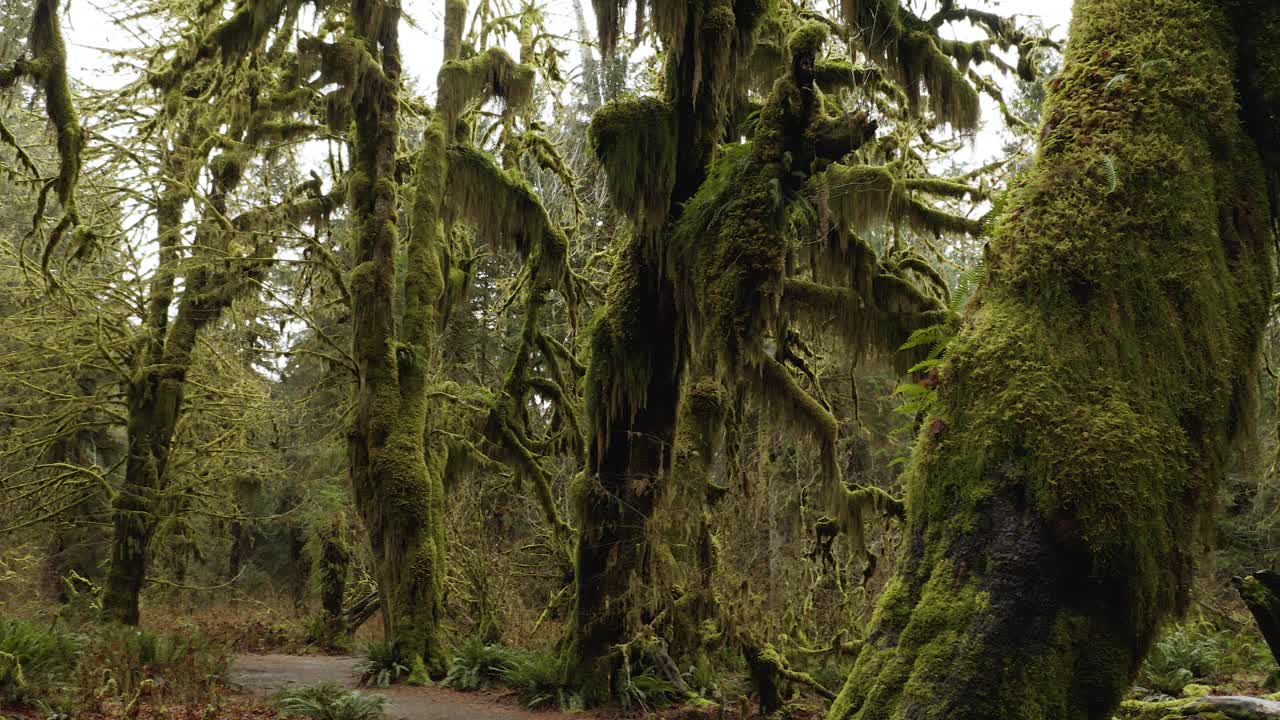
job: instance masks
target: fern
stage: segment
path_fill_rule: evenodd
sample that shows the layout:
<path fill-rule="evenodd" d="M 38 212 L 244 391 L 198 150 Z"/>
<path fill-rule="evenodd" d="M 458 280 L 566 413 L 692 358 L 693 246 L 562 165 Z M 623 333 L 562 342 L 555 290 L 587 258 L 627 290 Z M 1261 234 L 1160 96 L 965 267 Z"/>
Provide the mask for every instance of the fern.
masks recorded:
<path fill-rule="evenodd" d="M 648 673 L 639 673 L 627 677 L 621 688 L 619 695 L 623 710 L 637 708 L 647 712 L 653 707 L 671 704 L 679 697 L 679 692 L 671 682 Z"/>
<path fill-rule="evenodd" d="M 1118 73 L 1109 80 L 1104 87 L 1104 92 L 1109 94 L 1117 90 L 1128 81 L 1128 75 L 1123 72 Z"/>
<path fill-rule="evenodd" d="M 370 685 L 382 688 L 388 687 L 402 676 L 410 674 L 410 668 L 392 644 L 381 641 L 374 641 L 368 645 L 365 659 L 356 664 L 354 669 L 359 676 L 360 685 Z"/>
<path fill-rule="evenodd" d="M 477 637 L 467 638 L 459 648 L 456 656 L 452 659 L 444 683 L 447 686 L 462 690 L 475 690 L 484 687 L 489 681 L 501 677 L 511 666 L 516 656 L 515 651 L 495 643 L 486 644 Z"/>
<path fill-rule="evenodd" d="M 1108 185 L 1108 195 L 1115 193 L 1120 186 L 1118 164 L 1114 157 L 1106 154 L 1103 158 L 1103 164 L 1106 178 Z"/>
<path fill-rule="evenodd" d="M 551 652 L 525 651 L 513 652 L 508 666 L 502 672 L 502 678 L 516 691 L 522 705 L 530 709 L 540 709 L 556 707 L 568 711 L 582 710 L 584 704 L 580 695 L 564 685 L 562 678 L 562 665 L 558 654 Z"/>
<path fill-rule="evenodd" d="M 21 701 L 33 697 L 40 692 L 60 683 L 74 668 L 80 648 L 77 639 L 53 627 L 41 626 L 20 620 L 0 619 L 0 703 Z"/>
<path fill-rule="evenodd" d="M 346 690 L 337 683 L 327 681 L 280 692 L 276 698 L 276 704 L 288 716 L 296 715 L 317 720 L 378 720 L 383 717 L 386 699 L 381 696 Z"/>
<path fill-rule="evenodd" d="M 961 326 L 964 308 L 986 277 L 986 266 L 982 261 L 960 274 L 946 307 L 943 321 L 913 331 L 899 350 L 912 350 L 928 347 L 928 352 L 925 359 L 911 367 L 908 372 L 912 374 L 928 373 L 942 366 L 946 352 Z M 893 393 L 904 400 L 894 411 L 906 417 L 906 422 L 891 432 L 898 433 L 911 430 L 918 419 L 928 415 L 933 410 L 937 397 L 933 387 L 922 382 L 908 382 L 899 385 Z M 904 455 L 894 458 L 889 466 L 904 464 L 908 458 Z"/>

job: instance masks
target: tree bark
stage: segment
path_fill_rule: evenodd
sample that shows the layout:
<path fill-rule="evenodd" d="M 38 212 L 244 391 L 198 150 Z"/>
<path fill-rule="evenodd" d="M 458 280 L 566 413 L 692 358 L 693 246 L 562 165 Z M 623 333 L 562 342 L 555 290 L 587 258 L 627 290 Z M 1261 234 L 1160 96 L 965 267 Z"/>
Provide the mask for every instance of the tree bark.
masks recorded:
<path fill-rule="evenodd" d="M 1038 162 L 1013 192 L 990 247 L 987 276 L 940 375 L 937 409 L 926 424 L 908 472 L 907 548 L 878 606 L 864 647 L 829 719 L 925 718 L 1031 720 L 1108 719 L 1137 671 L 1161 621 L 1185 606 L 1196 556 L 1202 552 L 1212 520 L 1213 496 L 1235 433 L 1248 410 L 1260 336 L 1270 304 L 1274 210 L 1268 202 L 1264 141 L 1248 120 L 1258 96 L 1236 97 L 1250 68 L 1240 65 L 1241 35 L 1280 28 L 1272 4 L 1194 0 L 1077 0 L 1064 72 L 1053 82 Z M 1263 82 L 1277 88 L 1273 61 Z"/>
<path fill-rule="evenodd" d="M 396 308 L 396 272 L 399 249 L 396 166 L 401 124 L 398 116 L 401 63 L 398 39 L 399 5 L 380 2 L 354 2 L 352 29 L 378 59 L 380 77 L 349 77 L 355 122 L 350 208 L 357 231 L 355 266 L 351 276 L 353 352 L 357 365 L 353 423 L 349 435 L 349 459 L 353 493 L 369 536 L 379 581 L 385 633 L 411 668 L 411 683 L 444 676 L 445 660 L 438 634 L 443 608 L 445 564 L 443 452 L 427 446 L 427 369 L 436 356 L 436 306 L 444 289 L 438 249 L 443 236 L 441 209 L 446 161 L 443 129 L 438 115 L 427 128 L 416 174 L 414 234 L 407 247 L 404 308 Z M 459 10 L 465 15 L 466 2 L 448 2 L 448 27 Z"/>
<path fill-rule="evenodd" d="M 170 372 L 162 372 L 169 329 L 169 312 L 173 297 L 181 237 L 182 213 L 189 195 L 184 188 L 192 179 L 175 151 L 168 158 L 165 170 L 170 178 L 157 203 L 157 222 L 159 242 L 159 264 L 150 286 L 146 321 L 149 337 L 139 352 L 141 356 L 137 364 L 144 370 L 127 387 L 127 426 L 128 448 L 124 482 L 113 500 L 112 515 L 113 530 L 111 560 L 104 586 L 102 606 L 104 618 L 128 625 L 137 625 L 140 618 L 139 600 L 146 576 L 148 547 L 155 525 L 152 504 L 167 465 L 169 446 L 181 404 L 181 379 Z M 180 148 L 190 147 L 192 135 L 185 132 L 175 144 Z"/>
<path fill-rule="evenodd" d="M 1270 571 L 1259 571 L 1246 576 L 1232 578 L 1240 596 L 1252 614 L 1276 662 L 1280 665 L 1280 575 Z"/>
<path fill-rule="evenodd" d="M 579 530 L 576 560 L 576 598 L 567 664 L 569 681 L 580 686 L 589 703 L 602 702 L 613 696 L 621 663 L 612 646 L 625 640 L 633 581 L 644 572 L 648 523 L 671 469 L 683 360 L 674 329 L 677 321 L 670 285 L 658 269 L 642 261 L 641 241 L 632 241 L 611 276 L 611 287 L 635 294 L 627 300 L 628 307 L 646 310 L 628 319 L 606 317 L 595 327 L 591 382 L 602 384 L 588 392 L 607 397 L 618 377 L 603 378 L 598 366 L 626 356 L 629 346 L 643 338 L 646 349 L 644 360 L 654 370 L 641 395 L 609 411 L 608 416 L 589 419 L 602 434 L 598 440 L 589 439 L 588 470 L 576 479 L 573 495 Z M 620 319 L 631 327 L 616 327 Z"/>

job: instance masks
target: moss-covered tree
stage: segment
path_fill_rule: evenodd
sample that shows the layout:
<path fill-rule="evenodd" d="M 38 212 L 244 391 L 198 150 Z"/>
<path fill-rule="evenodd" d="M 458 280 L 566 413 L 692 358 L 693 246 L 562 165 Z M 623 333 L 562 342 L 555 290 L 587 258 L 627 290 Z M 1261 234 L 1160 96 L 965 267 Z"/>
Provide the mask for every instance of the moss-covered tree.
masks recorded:
<path fill-rule="evenodd" d="M 495 99 L 514 109 L 530 102 L 536 69 L 517 62 L 498 46 L 470 56 L 463 56 L 463 30 L 468 10 L 466 0 L 450 0 L 446 5 L 443 64 L 439 70 L 436 108 L 429 114 L 413 173 L 413 203 L 409 218 L 410 237 L 401 256 L 397 194 L 401 62 L 397 37 L 398 7 L 391 3 L 353 3 L 347 38 L 338 45 L 319 44 L 322 76 L 341 82 L 349 99 L 352 122 L 351 212 L 357 235 L 350 282 L 353 326 L 353 354 L 357 368 L 349 457 L 353 490 L 375 553 L 387 635 L 412 666 L 415 681 L 444 675 L 445 663 L 439 632 L 443 611 L 445 567 L 444 479 L 450 465 L 451 443 L 444 414 L 429 412 L 439 357 L 440 328 L 465 288 L 466 273 L 454 264 L 454 223 L 469 223 L 486 241 L 529 258 L 528 342 L 537 342 L 538 309 L 552 287 L 570 294 L 564 233 L 551 222 L 532 188 L 470 143 L 460 119 L 476 105 Z M 538 469 L 509 406 L 499 397 L 490 424 L 521 466 L 543 487 Z M 504 399 L 524 403 L 529 388 L 519 359 Z M 404 281 L 402 307 L 397 299 L 397 277 Z"/>
<path fill-rule="evenodd" d="M 664 251 L 671 224 L 704 180 L 713 148 L 724 136 L 730 93 L 735 87 L 737 69 L 749 55 L 757 26 L 768 5 L 758 0 L 699 0 L 687 3 L 652 3 L 654 27 L 667 53 L 663 96 L 616 100 L 595 113 L 591 129 L 592 144 L 605 169 L 615 209 L 629 219 L 633 230 L 616 252 L 606 305 L 592 327 L 592 356 L 587 382 L 587 418 L 588 465 L 572 491 L 578 527 L 576 570 L 576 599 L 566 665 L 567 680 L 581 687 L 589 701 L 605 700 L 614 693 L 622 664 L 613 646 L 625 640 L 630 587 L 642 569 L 647 521 L 653 511 L 673 458 L 672 446 L 687 355 L 672 277 L 666 272 Z M 604 0 L 595 3 L 602 47 L 611 52 L 620 31 L 620 16 L 628 3 Z"/>
<path fill-rule="evenodd" d="M 1258 341 L 1270 301 L 1276 209 L 1270 202 L 1275 188 L 1278 8 L 1273 3 L 1226 0 L 1078 0 L 1064 72 L 1052 82 L 1037 164 L 1011 193 L 990 246 L 987 276 L 939 375 L 937 405 L 926 422 L 909 471 L 907 545 L 899 569 L 880 601 L 868 639 L 829 717 L 834 720 L 892 718 L 1109 718 L 1164 619 L 1183 607 L 1211 514 L 1213 493 L 1249 404 Z M 855 24 L 862 16 L 901 17 L 897 1 L 845 3 Z M 908 50 L 904 41 L 882 51 Z"/>
<path fill-rule="evenodd" d="M 316 191 L 235 214 L 232 199 L 253 161 L 264 149 L 261 140 L 292 125 L 279 123 L 297 111 L 300 100 L 288 85 L 293 75 L 273 63 L 282 57 L 263 52 L 264 65 L 248 64 L 243 53 L 256 53 L 268 39 L 265 31 L 242 46 L 242 54 L 185 65 L 184 60 L 204 43 L 199 36 L 180 41 L 176 58 L 152 75 L 150 83 L 163 92 L 168 106 L 140 131 L 155 141 L 160 151 L 161 176 L 154 196 L 148 199 L 154 212 L 159 261 L 146 289 L 141 334 L 125 356 L 114 361 L 124 371 L 129 451 L 124 480 L 113 499 L 111 563 L 103 590 L 103 613 L 109 619 L 131 625 L 139 622 L 139 598 L 146 579 L 150 543 L 159 521 L 172 446 L 199 337 L 240 297 L 253 290 L 273 260 L 277 239 L 270 231 L 286 223 L 318 222 L 333 208 L 331 199 Z M 215 24 L 221 8 L 204 8 L 193 13 L 197 28 Z M 188 239 L 185 212 L 196 199 L 202 203 L 193 235 Z M 197 191 L 201 178 L 208 178 L 208 192 Z M 212 104 L 199 97 L 213 91 Z"/>
<path fill-rule="evenodd" d="M 847 488 L 835 458 L 839 428 L 818 387 L 805 388 L 802 377 L 814 378 L 796 350 L 794 323 L 839 328 L 855 353 L 892 350 L 940 309 L 941 278 L 915 253 L 897 250 L 882 257 L 848 229 L 899 219 L 928 232 L 976 232 L 979 224 L 938 210 L 916 194 L 956 196 L 974 193 L 964 184 L 924 177 L 923 167 L 866 165 L 858 150 L 876 135 L 877 123 L 838 101 L 833 93 L 876 77 L 869 95 L 885 94 L 901 119 L 929 113 L 928 121 L 971 128 L 976 120 L 977 92 L 960 74 L 914 71 L 898 78 L 905 90 L 888 84 L 879 70 L 826 56 L 829 30 L 844 27 L 818 13 L 753 2 L 698 2 L 681 5 L 651 3 L 653 26 L 666 52 L 663 95 L 614 101 L 595 113 L 590 134 L 615 206 L 630 222 L 632 233 L 616 253 L 606 306 L 594 326 L 587 409 L 588 467 L 573 491 L 579 521 L 577 603 L 570 639 L 568 673 L 592 702 L 615 694 L 629 632 L 647 632 L 655 618 L 673 615 L 642 604 L 638 589 L 667 554 L 649 526 L 683 446 L 713 447 L 720 422 L 702 423 L 701 437 L 677 441 L 684 367 L 694 357 L 726 387 L 745 387 L 765 405 L 784 412 L 819 441 L 833 514 L 859 548 L 864 510 L 900 511 L 901 505 L 877 488 Z M 603 47 L 612 47 L 624 3 L 597 2 Z M 1017 31 L 1002 23 L 989 40 L 965 46 L 968 60 L 987 60 L 992 44 L 1008 44 Z M 951 67 L 952 57 L 936 46 L 937 30 L 932 25 L 921 51 L 934 68 Z M 947 93 L 948 101 L 921 102 L 921 87 Z M 748 97 L 748 87 L 769 88 L 764 103 Z M 814 205 L 838 217 L 836 224 L 824 221 Z M 743 634 L 758 657 L 768 650 Z M 844 182 L 843 173 L 878 179 Z M 813 272 L 798 266 L 809 259 Z"/>

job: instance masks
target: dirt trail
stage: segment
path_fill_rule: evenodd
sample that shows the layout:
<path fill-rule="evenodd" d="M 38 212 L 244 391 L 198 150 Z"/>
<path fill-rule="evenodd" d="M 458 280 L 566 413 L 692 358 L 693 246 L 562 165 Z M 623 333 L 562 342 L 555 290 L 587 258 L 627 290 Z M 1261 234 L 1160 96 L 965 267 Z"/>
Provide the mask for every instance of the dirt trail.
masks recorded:
<path fill-rule="evenodd" d="M 509 697 L 485 693 L 465 693 L 439 688 L 421 688 L 397 686 L 386 690 L 369 690 L 387 696 L 387 717 L 396 720 L 559 720 L 570 716 L 557 713 L 532 713 L 514 706 Z M 283 688 L 325 681 L 333 681 L 355 688 L 354 666 L 358 659 L 350 657 L 271 655 L 243 655 L 237 657 L 230 671 L 231 680 L 256 695 L 268 696 Z"/>

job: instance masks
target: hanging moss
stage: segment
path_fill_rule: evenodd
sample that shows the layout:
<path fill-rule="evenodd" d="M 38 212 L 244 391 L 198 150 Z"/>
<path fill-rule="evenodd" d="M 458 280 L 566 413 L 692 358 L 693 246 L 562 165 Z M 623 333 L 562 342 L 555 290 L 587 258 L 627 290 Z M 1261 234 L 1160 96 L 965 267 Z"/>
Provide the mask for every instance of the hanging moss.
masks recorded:
<path fill-rule="evenodd" d="M 224 64 L 234 63 L 254 49 L 263 46 L 271 30 L 277 26 L 288 9 L 294 18 L 302 5 L 296 0 L 239 0 L 230 18 L 219 23 L 205 35 L 195 37 L 185 44 L 165 67 L 150 74 L 148 79 L 152 87 L 167 91 L 175 90 L 186 76 L 198 63 L 218 55 Z"/>
<path fill-rule="evenodd" d="M 661 228 L 669 210 L 677 169 L 677 146 L 675 120 L 669 105 L 662 100 L 646 97 L 616 100 L 605 105 L 593 115 L 589 136 L 594 154 L 604 167 L 608 189 L 614 205 L 644 231 L 656 231 Z"/>
<path fill-rule="evenodd" d="M 532 101 L 536 74 L 534 66 L 518 64 L 503 48 L 493 47 L 471 59 L 447 61 L 441 68 L 438 77 L 437 107 L 443 115 L 446 128 L 455 128 L 457 119 L 471 103 L 482 103 L 495 99 L 502 101 L 507 108 L 518 109 L 526 107 Z"/>
<path fill-rule="evenodd" d="M 629 629 L 637 626 L 639 608 L 633 579 L 645 573 L 646 521 L 664 494 L 670 472 L 680 393 L 688 351 L 675 285 L 664 263 L 672 222 L 703 182 L 715 146 L 722 138 L 750 54 L 758 26 L 773 4 L 759 0 L 652 0 L 643 3 L 665 55 L 662 98 L 620 100 L 596 112 L 591 131 L 592 149 L 605 170 L 610 196 L 631 227 L 614 263 L 605 309 L 592 326 L 592 359 L 586 382 L 588 468 L 574 483 L 572 494 L 578 522 L 576 605 L 566 655 L 566 679 L 581 687 L 588 702 L 604 701 L 615 691 L 623 669 L 617 646 L 630 638 Z M 608 52 L 617 39 L 624 3 L 596 0 L 602 43 Z"/>
<path fill-rule="evenodd" d="M 935 178 L 898 178 L 893 167 L 879 166 L 834 164 L 813 182 L 821 188 L 827 210 L 841 231 L 861 232 L 885 222 L 901 222 L 918 232 L 938 236 L 949 234 L 979 235 L 982 230 L 981 221 L 953 214 L 939 209 L 915 196 L 914 190 L 926 195 L 953 197 L 966 195 L 977 196 L 977 191 L 961 183 Z"/>
<path fill-rule="evenodd" d="M 479 235 L 497 246 L 514 250 L 526 257 L 545 233 L 551 231 L 550 220 L 538 196 L 529 184 L 506 173 L 489 154 L 472 145 L 454 144 L 448 150 L 448 178 L 445 190 L 448 200 L 444 208 L 447 222 L 462 220 L 476 228 Z"/>
<path fill-rule="evenodd" d="M 824 58 L 816 62 L 814 74 L 815 82 L 824 93 L 833 94 L 841 90 L 852 90 L 860 88 L 880 88 L 883 78 L 881 70 L 875 66 L 850 63 L 843 59 Z"/>
<path fill-rule="evenodd" d="M 10 87 L 20 78 L 27 77 L 44 92 L 46 114 L 53 127 L 60 161 L 58 173 L 40 188 L 33 217 L 33 226 L 38 229 L 43 220 L 48 193 L 52 192 L 62 206 L 63 214 L 46 239 L 41 258 L 42 271 L 49 277 L 49 264 L 62 239 L 80 224 L 75 194 L 82 164 L 83 132 L 71 92 L 68 74 L 65 40 L 62 32 L 58 0 L 39 0 L 35 3 L 28 48 L 29 58 L 19 59 L 13 66 L 0 73 L 0 90 Z M 0 139 L 17 147 L 7 130 L 3 130 Z M 19 147 L 19 157 L 31 166 L 30 160 Z"/>
<path fill-rule="evenodd" d="M 972 130 L 977 128 L 980 106 L 978 95 L 951 57 L 939 48 L 941 41 L 936 29 L 901 6 L 899 0 L 842 0 L 846 22 L 860 30 L 857 36 L 871 59 L 876 62 L 903 87 L 913 112 L 921 110 L 922 90 L 927 91 L 928 109 L 938 123 L 947 123 L 961 130 Z M 972 45 L 960 50 L 962 68 L 975 59 L 978 54 Z"/>

